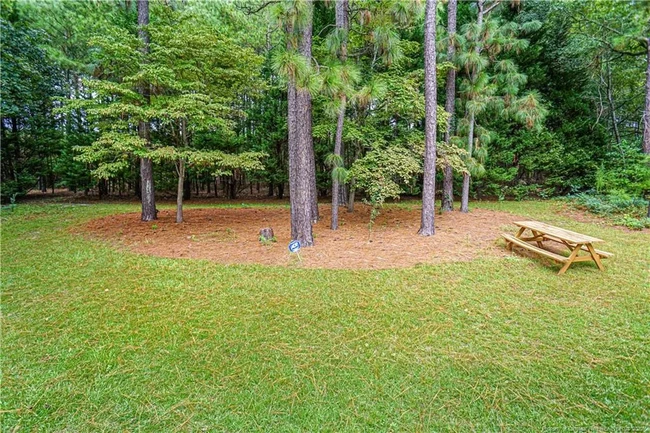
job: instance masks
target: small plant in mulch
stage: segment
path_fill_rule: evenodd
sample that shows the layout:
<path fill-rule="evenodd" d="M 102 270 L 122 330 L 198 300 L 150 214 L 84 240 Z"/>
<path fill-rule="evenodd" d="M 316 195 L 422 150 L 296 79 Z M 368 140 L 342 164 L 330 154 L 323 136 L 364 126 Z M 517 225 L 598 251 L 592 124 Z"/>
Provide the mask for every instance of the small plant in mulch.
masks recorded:
<path fill-rule="evenodd" d="M 275 236 L 271 238 L 268 238 L 268 239 L 261 236 L 259 238 L 260 243 L 265 246 L 269 246 L 277 242 L 277 240 Z"/>

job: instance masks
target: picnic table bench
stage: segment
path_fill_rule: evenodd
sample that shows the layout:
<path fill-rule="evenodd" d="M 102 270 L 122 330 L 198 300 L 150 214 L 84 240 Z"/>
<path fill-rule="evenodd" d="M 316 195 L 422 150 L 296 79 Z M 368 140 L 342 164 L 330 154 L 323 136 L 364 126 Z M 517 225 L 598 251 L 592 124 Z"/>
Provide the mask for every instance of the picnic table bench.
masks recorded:
<path fill-rule="evenodd" d="M 593 247 L 594 243 L 604 242 L 603 240 L 540 222 L 534 221 L 521 221 L 513 223 L 521 228 L 515 236 L 508 234 L 501 234 L 506 241 L 507 248 L 512 251 L 514 245 L 518 246 L 565 264 L 560 270 L 558 275 L 565 273 L 572 263 L 584 261 L 594 261 L 600 270 L 605 271 L 600 259 L 614 256 L 612 254 L 604 251 L 598 250 Z M 545 248 L 544 241 L 552 241 L 566 246 L 572 253 L 567 257 Z M 527 236 L 524 235 L 527 230 L 531 233 Z M 578 255 L 582 252 L 585 252 L 589 254 Z M 534 241 L 536 245 L 530 243 Z"/>

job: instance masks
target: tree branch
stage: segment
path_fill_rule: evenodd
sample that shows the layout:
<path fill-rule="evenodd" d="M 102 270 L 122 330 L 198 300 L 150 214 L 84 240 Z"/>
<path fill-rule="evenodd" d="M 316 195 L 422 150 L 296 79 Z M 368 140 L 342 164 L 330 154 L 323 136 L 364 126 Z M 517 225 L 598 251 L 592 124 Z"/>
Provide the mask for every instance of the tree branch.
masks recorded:
<path fill-rule="evenodd" d="M 499 0 L 495 0 L 495 3 L 490 6 L 484 11 L 484 15 L 488 15 L 491 11 L 501 4 L 501 1 Z"/>
<path fill-rule="evenodd" d="M 274 4 L 280 3 L 280 0 L 270 0 L 263 3 L 258 7 L 255 9 L 247 7 L 240 6 L 241 10 L 242 10 L 248 15 L 253 15 L 259 12 L 268 6 Z"/>

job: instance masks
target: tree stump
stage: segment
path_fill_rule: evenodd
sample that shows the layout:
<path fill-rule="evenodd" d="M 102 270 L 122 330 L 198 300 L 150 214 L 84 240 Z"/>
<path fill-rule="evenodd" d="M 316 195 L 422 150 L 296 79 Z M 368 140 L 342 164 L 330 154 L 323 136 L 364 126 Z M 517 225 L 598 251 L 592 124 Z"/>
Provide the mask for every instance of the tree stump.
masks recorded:
<path fill-rule="evenodd" d="M 275 240 L 274 239 L 274 233 L 272 228 L 268 227 L 269 228 L 264 228 L 260 230 L 259 234 L 259 238 L 260 242 L 262 242 L 266 241 L 266 242 Z"/>

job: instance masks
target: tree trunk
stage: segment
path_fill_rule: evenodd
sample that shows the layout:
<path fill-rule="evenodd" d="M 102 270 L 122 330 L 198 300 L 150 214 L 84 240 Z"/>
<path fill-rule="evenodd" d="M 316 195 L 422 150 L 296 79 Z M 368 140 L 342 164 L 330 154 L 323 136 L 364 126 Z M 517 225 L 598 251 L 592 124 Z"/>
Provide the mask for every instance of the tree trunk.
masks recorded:
<path fill-rule="evenodd" d="M 141 192 L 142 207 L 141 218 L 142 221 L 149 221 L 157 219 L 157 213 L 155 203 L 155 192 L 153 178 L 153 165 L 151 160 L 147 158 L 142 158 L 140 162 Z M 149 5 L 148 0 L 137 0 L 138 24 L 138 34 L 143 43 L 142 52 L 146 56 L 149 50 L 149 36 L 144 26 L 149 25 Z M 139 122 L 138 131 L 140 138 L 145 139 L 148 145 L 150 139 L 149 122 Z M 147 105 L 150 101 L 150 91 L 148 83 L 141 86 L 140 91 Z"/>
<path fill-rule="evenodd" d="M 462 193 L 461 200 L 461 212 L 467 213 L 469 210 L 468 206 L 469 198 L 470 174 L 465 172 L 463 175 Z"/>
<path fill-rule="evenodd" d="M 233 175 L 229 176 L 228 179 L 228 197 L 231 201 L 237 198 L 237 178 L 234 173 Z"/>
<path fill-rule="evenodd" d="M 621 141 L 620 133 L 618 127 L 618 122 L 616 116 L 616 111 L 615 104 L 613 98 L 612 87 L 612 78 L 611 67 L 609 63 L 609 59 L 606 60 L 607 77 L 606 88 L 609 108 L 612 124 L 617 145 L 620 145 Z"/>
<path fill-rule="evenodd" d="M 643 113 L 643 153 L 650 156 L 650 38 L 646 38 L 646 48 L 648 52 L 645 82 L 645 110 Z M 650 218 L 650 200 L 648 200 L 648 218 Z"/>
<path fill-rule="evenodd" d="M 461 198 L 461 207 L 460 211 L 464 213 L 470 212 L 468 206 L 469 200 L 469 192 L 471 177 L 470 173 L 466 171 L 463 174 L 462 195 Z M 468 146 L 467 148 L 469 157 L 470 159 L 473 152 L 474 130 L 475 121 L 475 117 L 474 113 L 470 113 L 469 118 Z"/>
<path fill-rule="evenodd" d="M 178 171 L 177 201 L 176 223 L 183 223 L 183 202 L 184 188 L 185 166 L 185 162 L 183 159 L 179 159 L 177 167 Z"/>
<path fill-rule="evenodd" d="M 349 213 L 353 213 L 354 212 L 355 194 L 355 187 L 354 182 L 353 180 L 350 184 L 349 194 L 348 199 L 347 209 Z"/>
<path fill-rule="evenodd" d="M 105 179 L 100 179 L 98 183 L 98 189 L 99 199 L 102 200 L 106 198 L 108 194 L 108 189 L 107 180 Z M 46 189 L 42 192 L 46 192 Z"/>
<path fill-rule="evenodd" d="M 310 216 L 310 221 L 316 223 L 319 219 L 318 200 L 318 196 L 316 180 L 315 159 L 312 131 L 312 100 L 308 89 L 297 87 L 297 107 L 298 133 L 300 144 L 301 152 L 304 152 L 306 172 L 305 174 L 306 178 L 309 197 L 308 199 Z M 308 0 L 308 17 L 302 32 L 302 38 L 300 44 L 300 52 L 311 64 L 312 54 L 313 5 L 312 0 Z M 311 238 L 311 226 L 309 232 Z"/>
<path fill-rule="evenodd" d="M 645 110 L 643 113 L 643 151 L 646 155 L 650 155 L 650 38 L 646 38 L 646 47 L 648 52 L 645 82 Z M 650 208 L 648 208 L 648 212 L 650 212 Z"/>
<path fill-rule="evenodd" d="M 461 202 L 461 212 L 467 213 L 469 210 L 468 206 L 469 200 L 469 190 L 471 178 L 470 173 L 466 172 L 463 175 L 463 182 Z M 468 158 L 472 158 L 474 139 L 475 115 L 473 112 L 469 112 L 468 151 Z M 477 20 L 479 35 L 476 37 L 481 38 L 480 33 L 482 30 L 484 7 L 484 0 L 478 0 L 477 4 L 478 8 L 478 15 Z M 475 82 L 477 75 L 476 67 L 474 67 L 471 74 L 470 81 Z M 481 50 L 480 44 L 477 42 L 475 50 L 477 54 L 480 54 Z"/>
<path fill-rule="evenodd" d="M 422 236 L 430 236 L 435 234 L 435 193 L 436 159 L 437 96 L 436 79 L 436 49 L 435 45 L 436 31 L 436 0 L 426 0 L 424 36 L 424 64 L 425 72 L 424 76 L 425 94 L 425 144 L 424 167 L 424 176 L 422 198 L 421 226 L 418 233 Z"/>
<path fill-rule="evenodd" d="M 176 223 L 183 223 L 183 207 L 184 185 L 185 172 L 186 172 L 185 166 L 185 162 L 182 158 L 178 160 L 177 167 L 178 180 L 177 193 L 177 204 Z M 180 132 L 182 136 L 181 141 L 184 148 L 188 145 L 187 128 L 187 119 L 182 119 L 180 123 Z"/>
<path fill-rule="evenodd" d="M 336 26 L 338 30 L 344 33 L 339 56 L 341 62 L 345 63 L 347 56 L 347 33 L 349 25 L 348 22 L 348 0 L 336 0 L 335 10 L 336 20 Z M 340 101 L 341 107 L 338 115 L 335 139 L 334 154 L 342 159 L 342 145 L 343 131 L 346 107 L 346 95 L 340 95 Z M 341 199 L 339 180 L 333 177 L 332 182 L 332 197 L 331 220 L 331 230 L 338 230 L 338 216 L 339 206 Z"/>
<path fill-rule="evenodd" d="M 455 88 L 456 70 L 453 68 L 448 71 L 446 81 L 446 95 L 445 110 L 449 115 L 449 119 L 445 133 L 445 141 L 448 146 L 450 145 L 452 131 L 454 130 L 455 97 Z M 443 190 L 441 208 L 442 212 L 453 211 L 453 171 L 450 165 L 446 164 L 443 171 Z M 455 46 L 453 42 L 456 32 L 457 0 L 449 0 L 448 5 L 448 33 L 449 41 L 447 53 L 447 60 L 452 61 L 455 54 Z"/>
<path fill-rule="evenodd" d="M 151 221 L 157 219 L 157 214 L 154 196 L 153 171 L 153 165 L 151 159 L 145 158 L 140 159 L 141 186 L 142 204 L 142 212 L 141 221 Z"/>
<path fill-rule="evenodd" d="M 338 211 L 340 199 L 339 182 L 338 178 L 332 177 L 332 197 L 331 220 L 331 230 L 338 230 Z M 334 154 L 341 157 L 343 128 L 345 113 L 345 107 L 346 99 L 344 95 L 341 99 L 342 106 L 338 116 L 335 140 Z"/>
<path fill-rule="evenodd" d="M 310 152 L 309 145 L 311 141 L 311 99 L 307 90 L 298 90 L 296 77 L 290 77 L 288 84 L 288 134 L 289 156 L 289 177 L 291 220 L 291 239 L 300 241 L 303 246 L 313 246 L 312 219 L 313 193 L 311 187 L 312 167 L 309 156 Z M 309 23 L 305 26 L 310 29 L 303 31 L 303 38 L 308 37 L 311 44 L 311 4 L 309 4 Z M 289 23 L 286 28 L 288 36 L 293 33 L 293 26 Z M 287 45 L 288 50 L 294 49 L 289 38 Z M 305 43 L 304 39 L 300 45 L 304 48 Z"/>

